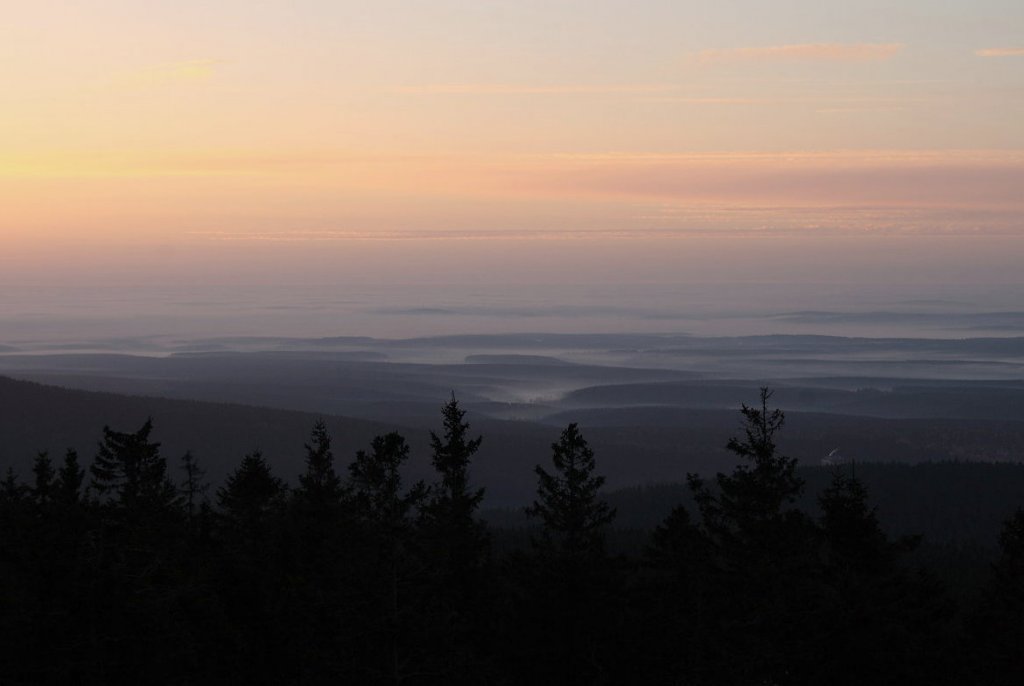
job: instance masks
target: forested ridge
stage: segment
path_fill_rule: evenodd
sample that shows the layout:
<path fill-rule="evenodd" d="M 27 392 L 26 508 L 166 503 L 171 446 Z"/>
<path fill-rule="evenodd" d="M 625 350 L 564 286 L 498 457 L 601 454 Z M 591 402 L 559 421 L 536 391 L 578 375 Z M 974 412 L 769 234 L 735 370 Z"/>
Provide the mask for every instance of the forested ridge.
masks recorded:
<path fill-rule="evenodd" d="M 216 488 L 205 481 L 201 457 L 188 452 L 171 465 L 152 435 L 151 421 L 128 433 L 105 427 L 93 456 L 39 454 L 24 479 L 9 471 L 0 488 L 0 683 L 96 683 L 621 684 L 1018 684 L 1024 671 L 1024 510 L 1006 512 L 996 557 L 975 592 L 966 593 L 926 563 L 918 536 L 889 536 L 862 481 L 849 466 L 836 467 L 816 493 L 810 493 L 794 461 L 775 446 L 786 419 L 763 389 L 759 404 L 742 409 L 742 430 L 727 443 L 740 466 L 707 480 L 691 474 L 684 501 L 625 553 L 609 542 L 617 512 L 603 497 L 600 461 L 575 423 L 556 435 L 549 456 L 523 456 L 536 465 L 537 495 L 527 512 L 531 528 L 512 533 L 481 521 L 487 495 L 472 479 L 473 459 L 481 444 L 454 397 L 442 407 L 440 430 L 429 437 L 433 478 L 410 483 L 403 478 L 411 447 L 399 433 L 382 433 L 342 465 L 324 423 L 314 425 L 305 448 L 305 465 L 294 486 L 274 471 L 259 451 L 251 452 Z"/>

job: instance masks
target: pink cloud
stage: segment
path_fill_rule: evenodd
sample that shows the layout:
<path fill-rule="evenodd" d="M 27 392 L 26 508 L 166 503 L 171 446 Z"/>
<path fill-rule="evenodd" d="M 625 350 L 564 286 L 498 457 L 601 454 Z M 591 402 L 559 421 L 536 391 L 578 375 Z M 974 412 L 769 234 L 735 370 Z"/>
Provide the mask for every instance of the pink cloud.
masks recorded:
<path fill-rule="evenodd" d="M 855 207 L 976 208 L 1021 211 L 1020 189 L 1024 180 L 1024 159 L 1019 152 L 923 151 L 911 152 L 881 151 L 789 153 L 584 157 L 554 161 L 505 179 L 506 187 L 522 186 L 531 191 L 583 196 L 660 199 L 667 202 L 762 204 L 769 206 L 848 206 Z"/>

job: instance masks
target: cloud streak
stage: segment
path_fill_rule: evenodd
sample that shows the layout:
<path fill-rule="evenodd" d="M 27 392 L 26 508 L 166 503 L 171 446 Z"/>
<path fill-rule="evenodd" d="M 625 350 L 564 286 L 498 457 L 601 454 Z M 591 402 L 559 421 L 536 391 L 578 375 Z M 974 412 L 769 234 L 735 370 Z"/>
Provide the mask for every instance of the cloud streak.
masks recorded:
<path fill-rule="evenodd" d="M 677 90 L 677 86 L 669 84 L 566 84 L 544 85 L 518 84 L 493 84 L 479 83 L 457 84 L 434 84 L 403 86 L 387 89 L 390 93 L 410 95 L 588 95 L 665 93 Z"/>
<path fill-rule="evenodd" d="M 507 190 L 567 197 L 688 203 L 696 207 L 732 203 L 773 207 L 867 207 L 935 209 L 945 212 L 964 211 L 976 219 L 979 211 L 1008 213 L 999 218 L 1000 229 L 1020 233 L 1019 213 L 1022 206 L 1019 189 L 1024 181 L 1024 159 L 1019 152 L 963 151 L 837 151 L 817 153 L 805 153 L 579 157 L 551 161 L 503 178 Z M 965 227 L 972 219 L 954 222 Z"/>
<path fill-rule="evenodd" d="M 1020 48 L 994 48 L 980 49 L 975 52 L 976 56 L 987 58 L 1010 57 L 1024 57 L 1024 47 Z"/>
<path fill-rule="evenodd" d="M 697 62 L 703 64 L 723 64 L 747 62 L 864 62 L 881 61 L 891 59 L 903 49 L 905 45 L 898 43 L 806 43 L 759 47 L 746 47 L 727 49 L 708 49 L 697 52 Z"/>
<path fill-rule="evenodd" d="M 848 111 L 892 111 L 905 109 L 908 104 L 927 102 L 927 98 L 903 96 L 861 96 L 839 97 L 822 96 L 814 97 L 805 96 L 785 97 L 689 97 L 668 95 L 642 98 L 646 102 L 704 105 L 816 105 L 819 112 Z"/>

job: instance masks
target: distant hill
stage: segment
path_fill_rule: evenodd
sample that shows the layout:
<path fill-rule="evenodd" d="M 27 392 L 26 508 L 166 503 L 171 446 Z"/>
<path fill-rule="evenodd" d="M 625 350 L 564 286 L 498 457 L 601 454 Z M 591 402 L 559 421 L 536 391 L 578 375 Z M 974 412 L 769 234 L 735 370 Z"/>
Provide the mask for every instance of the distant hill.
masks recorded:
<path fill-rule="evenodd" d="M 0 467 L 12 466 L 25 476 L 33 455 L 46 449 L 59 458 L 67 448 L 76 448 L 85 462 L 90 461 L 105 424 L 122 431 L 137 429 L 149 416 L 154 420 L 154 438 L 162 443 L 163 452 L 175 471 L 177 458 L 187 450 L 194 451 L 213 483 L 218 483 L 239 461 L 246 452 L 259 448 L 283 478 L 294 479 L 303 467 L 304 444 L 315 421 L 321 417 L 316 414 L 242 405 L 123 395 L 67 389 L 0 377 Z M 344 462 L 356 448 L 365 446 L 375 434 L 392 430 L 409 431 L 407 427 L 395 427 L 382 423 L 329 416 L 324 418 L 335 438 L 336 452 Z"/>
<path fill-rule="evenodd" d="M 337 465 L 343 470 L 358 449 L 366 447 L 375 435 L 395 430 L 405 435 L 413 449 L 408 478 L 432 478 L 429 462 L 429 429 L 439 429 L 442 396 L 438 397 L 432 417 L 423 406 L 420 413 L 408 415 L 417 423 L 405 424 L 227 403 L 205 402 L 76 390 L 0 377 L 0 470 L 10 466 L 27 478 L 32 458 L 41 449 L 59 457 L 69 447 L 77 449 L 85 463 L 91 461 L 104 424 L 119 430 L 133 430 L 152 416 L 155 436 L 173 468 L 184 451 L 192 449 L 208 472 L 208 480 L 216 486 L 236 465 L 245 453 L 259 447 L 278 474 L 293 481 L 303 468 L 304 444 L 316 419 L 324 418 L 332 435 Z M 558 437 L 559 428 L 536 423 L 497 420 L 469 414 L 473 431 L 484 436 L 484 443 L 472 470 L 473 479 L 488 488 L 487 501 L 494 506 L 516 505 L 528 501 L 535 489 L 534 464 L 550 459 L 550 444 Z M 689 470 L 707 467 L 707 458 L 691 464 L 677 448 L 680 435 L 674 431 L 638 431 L 594 428 L 590 440 L 601 455 L 611 482 L 620 485 L 681 478 Z"/>
<path fill-rule="evenodd" d="M 10 465 L 26 476 L 33 454 L 42 449 L 59 456 L 67 447 L 77 448 L 86 462 L 92 459 L 103 425 L 130 431 L 152 416 L 156 435 L 172 465 L 190 448 L 207 468 L 210 481 L 217 485 L 247 452 L 260 447 L 279 475 L 293 481 L 303 468 L 303 446 L 315 421 L 323 416 L 333 436 L 336 461 L 344 469 L 357 449 L 365 448 L 374 435 L 394 430 L 406 436 L 412 448 L 409 478 L 430 478 L 428 430 L 440 428 L 439 410 L 446 393 L 417 400 L 348 402 L 360 416 L 319 413 L 231 403 L 159 398 L 159 383 L 140 383 L 139 395 L 74 390 L 0 377 L 0 470 Z M 550 445 L 568 422 L 578 422 L 594 450 L 609 489 L 684 481 L 688 472 L 711 473 L 732 468 L 734 458 L 723 448 L 729 436 L 739 428 L 739 414 L 733 409 L 690 409 L 675 407 L 582 408 L 549 414 L 531 421 L 498 419 L 485 413 L 494 405 L 466 403 L 472 430 L 485 438 L 472 470 L 472 478 L 488 489 L 485 507 L 515 506 L 531 501 L 536 487 L 533 465 L 550 461 Z M 1024 462 L 1024 422 L 957 419 L 892 419 L 787 411 L 787 424 L 780 438 L 780 448 L 806 465 L 816 465 L 835 448 L 858 461 L 916 463 L 941 460 Z M 273 402 L 276 385 L 272 380 L 252 380 L 253 395 L 264 405 Z M 179 395 L 192 387 L 213 393 L 213 385 L 177 386 Z M 231 388 L 231 398 L 244 398 L 244 385 Z M 293 404 L 301 389 L 291 389 L 286 399 Z M 120 386 L 131 387 L 132 379 L 116 379 Z"/>
<path fill-rule="evenodd" d="M 465 357 L 465 363 L 470 364 L 522 365 L 539 366 L 564 366 L 573 365 L 574 363 L 566 361 L 553 357 L 538 355 L 504 354 L 473 354 Z"/>
<path fill-rule="evenodd" d="M 959 381 L 931 382 L 887 380 L 888 388 L 870 387 L 871 380 L 864 379 L 862 388 L 853 389 L 816 387 L 805 380 L 774 385 L 773 401 L 785 410 L 888 418 L 947 418 L 1024 421 L 1024 385 L 1007 382 L 965 382 Z M 735 381 L 663 381 L 659 382 L 596 385 L 568 392 L 562 402 L 567 408 L 654 406 L 685 408 L 734 408 L 738 395 L 750 395 L 751 382 Z"/>

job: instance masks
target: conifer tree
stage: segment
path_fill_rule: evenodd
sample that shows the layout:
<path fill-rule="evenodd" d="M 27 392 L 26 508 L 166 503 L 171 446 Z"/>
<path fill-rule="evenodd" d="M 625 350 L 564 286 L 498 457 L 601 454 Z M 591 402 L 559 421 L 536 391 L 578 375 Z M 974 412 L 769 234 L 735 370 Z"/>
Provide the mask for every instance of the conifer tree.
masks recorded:
<path fill-rule="evenodd" d="M 0 534 L 0 553 L 13 553 L 14 558 L 22 552 L 20 542 L 28 533 L 24 521 L 28 514 L 28 501 L 30 493 L 29 489 L 19 481 L 13 467 L 8 467 L 5 477 L 0 483 Z"/>
<path fill-rule="evenodd" d="M 98 495 L 95 556 L 89 558 L 96 583 L 108 584 L 108 593 L 91 599 L 100 606 L 90 617 L 90 630 L 113 637 L 96 656 L 97 663 L 111 675 L 106 679 L 119 681 L 140 680 L 148 670 L 168 671 L 189 638 L 182 631 L 182 617 L 173 611 L 181 597 L 182 589 L 178 582 L 177 554 L 183 537 L 181 504 L 177 488 L 168 475 L 166 460 L 160 453 L 160 444 L 151 440 L 152 420 L 148 420 L 135 432 L 121 432 L 105 427 L 92 465 L 90 489 Z M 134 650 L 127 651 L 116 648 L 130 640 Z"/>
<path fill-rule="evenodd" d="M 759 407 L 742 406 L 743 434 L 729 440 L 726 448 L 744 461 L 729 474 L 717 473 L 714 489 L 693 473 L 687 477 L 701 516 L 700 526 L 709 543 L 709 566 L 707 578 L 718 585 L 707 594 L 716 603 L 704 616 L 715 617 L 714 625 L 705 627 L 712 662 L 723 666 L 716 678 L 723 684 L 781 681 L 800 663 L 804 637 L 797 630 L 810 590 L 808 584 L 815 568 L 816 536 L 814 523 L 794 504 L 804 485 L 795 472 L 796 461 L 777 452 L 776 436 L 786 421 L 782 410 L 767 407 L 773 392 L 761 387 Z"/>
<path fill-rule="evenodd" d="M 475 683 L 481 678 L 474 668 L 480 661 L 476 647 L 482 643 L 486 611 L 484 596 L 484 570 L 487 560 L 488 539 L 483 523 L 475 517 L 484 495 L 484 488 L 471 488 L 469 473 L 471 461 L 481 445 L 482 437 L 470 438 L 468 422 L 453 393 L 450 400 L 442 406 L 442 436 L 431 431 L 432 464 L 440 480 L 430 487 L 429 497 L 424 505 L 420 531 L 425 555 L 429 563 L 430 634 L 436 642 L 431 652 L 436 661 L 435 671 L 443 673 L 448 683 Z"/>
<path fill-rule="evenodd" d="M 814 636 L 831 644 L 843 645 L 843 650 L 832 650 L 824 644 L 817 651 L 820 658 L 805 665 L 810 680 L 826 680 L 838 684 L 878 683 L 900 667 L 884 656 L 893 656 L 900 661 L 906 661 L 905 648 L 900 640 L 900 599 L 893 596 L 898 584 L 895 564 L 897 545 L 890 543 L 879 524 L 874 509 L 867 505 L 867 491 L 860 482 L 837 467 L 830 485 L 820 494 L 823 579 L 826 593 L 814 599 L 815 611 L 810 625 Z"/>
<path fill-rule="evenodd" d="M 54 497 L 55 483 L 55 473 L 52 462 L 49 457 L 48 453 L 44 451 L 39 453 L 36 457 L 33 465 L 34 483 L 30 490 L 32 498 L 37 506 L 45 507 L 51 503 Z"/>
<path fill-rule="evenodd" d="M 599 498 L 599 492 L 605 481 L 605 477 L 594 474 L 595 464 L 594 454 L 579 430 L 577 424 L 571 423 L 562 433 L 559 440 L 551 445 L 554 473 L 550 473 L 538 464 L 535 469 L 538 479 L 537 499 L 527 510 L 527 515 L 540 519 L 542 526 L 542 538 L 539 544 L 543 549 L 554 554 L 577 558 L 602 552 L 606 527 L 613 521 L 616 512 Z"/>
<path fill-rule="evenodd" d="M 657 568 L 671 573 L 692 582 L 694 577 L 699 574 L 707 552 L 707 541 L 700 530 L 693 522 L 687 509 L 682 506 L 676 506 L 671 512 L 664 522 L 655 528 L 651 537 L 651 543 L 645 554 L 647 560 Z"/>
<path fill-rule="evenodd" d="M 648 681 L 655 683 L 700 683 L 713 679 L 714 666 L 707 664 L 705 656 L 709 652 L 702 626 L 708 619 L 704 613 L 708 592 L 709 544 L 703 532 L 694 523 L 685 507 L 678 505 L 654 531 L 644 557 L 645 567 L 650 575 L 645 584 L 640 585 L 638 596 L 631 604 L 632 615 L 644 658 L 639 661 Z"/>
<path fill-rule="evenodd" d="M 306 472 L 299 477 L 300 485 L 298 495 L 309 504 L 320 507 L 339 503 L 344 493 L 341 479 L 334 469 L 334 457 L 331 448 L 331 438 L 323 420 L 318 420 L 311 431 L 311 442 L 305 445 L 306 455 Z"/>
<path fill-rule="evenodd" d="M 24 508 L 28 516 L 19 527 L 23 539 L 18 546 L 20 575 L 27 584 L 19 590 L 31 611 L 24 620 L 31 630 L 24 632 L 23 644 L 16 648 L 29 671 L 23 676 L 24 682 L 56 683 L 76 680 L 70 662 L 81 658 L 82 644 L 74 634 L 83 629 L 82 618 L 76 616 L 82 603 L 87 602 L 89 584 L 82 581 L 91 577 L 92 554 L 84 554 L 97 540 L 88 541 L 84 535 L 91 524 L 89 514 L 79 507 L 77 490 L 73 499 L 68 497 L 63 482 L 65 466 L 57 473 L 48 453 L 44 451 L 35 456 L 32 469 L 33 481 L 25 491 Z M 83 474 L 78 468 L 76 485 L 80 485 Z M 46 637 L 45 645 L 38 642 L 41 635 Z M 14 576 L 4 578 L 13 582 Z"/>
<path fill-rule="evenodd" d="M 414 514 L 424 501 L 427 487 L 419 481 L 407 491 L 403 489 L 400 469 L 409 457 L 409 448 L 403 436 L 393 432 L 373 439 L 370 452 L 359 450 L 349 468 L 357 519 L 364 532 L 365 589 L 362 620 L 368 629 L 362 638 L 369 672 L 384 683 L 402 684 L 410 672 L 420 671 L 426 659 L 422 646 L 426 638 L 417 623 L 421 616 L 416 607 L 421 601 L 416 585 L 423 572 L 414 543 Z"/>
<path fill-rule="evenodd" d="M 351 519 L 351 504 L 348 490 L 336 472 L 330 437 L 323 419 L 313 425 L 309 442 L 305 444 L 305 471 L 298 476 L 299 486 L 293 491 L 287 518 L 286 555 L 288 573 L 293 580 L 290 599 L 287 605 L 289 634 L 298 646 L 303 657 L 300 661 L 303 671 L 298 679 L 307 680 L 330 674 L 343 681 L 346 677 L 338 672 L 338 664 L 345 662 L 343 656 L 351 651 L 351 633 L 358 630 L 338 618 L 349 610 L 354 601 L 351 558 L 357 545 Z"/>
<path fill-rule="evenodd" d="M 286 487 L 283 481 L 273 475 L 261 452 L 257 450 L 244 456 L 239 467 L 227 477 L 223 485 L 217 491 L 217 498 L 223 518 L 232 532 L 250 542 L 258 540 L 264 536 L 282 507 Z"/>
<path fill-rule="evenodd" d="M 541 536 L 532 543 L 537 554 L 529 583 L 529 595 L 523 604 L 528 616 L 526 623 L 537 627 L 527 642 L 528 653 L 544 657 L 528 666 L 524 680 L 551 678 L 540 665 L 558 666 L 553 682 L 568 684 L 589 684 L 607 680 L 607 664 L 611 657 L 608 630 L 615 584 L 612 566 L 604 547 L 606 529 L 613 520 L 616 512 L 598 497 L 605 478 L 595 474 L 595 456 L 574 422 L 568 426 L 552 446 L 553 473 L 538 465 L 534 468 L 538 478 L 537 498 L 527 510 L 528 516 L 541 520 Z"/>
<path fill-rule="evenodd" d="M 344 539 L 348 537 L 349 495 L 334 467 L 334 457 L 331 447 L 331 438 L 322 420 L 316 422 L 312 430 L 310 443 L 305 444 L 306 458 L 306 471 L 299 476 L 299 486 L 292 494 L 289 523 L 291 544 L 294 549 L 292 556 L 295 563 L 303 568 L 301 574 L 314 588 L 310 589 L 313 596 L 322 595 L 319 604 L 323 605 L 322 596 L 334 582 L 337 576 L 337 561 L 347 543 Z"/>
<path fill-rule="evenodd" d="M 205 470 L 200 467 L 197 460 L 191 451 L 186 451 L 181 460 L 180 470 L 185 473 L 180 492 L 185 502 L 187 521 L 190 530 L 194 525 L 196 513 L 201 503 L 199 501 L 203 496 L 209 485 L 204 482 Z"/>
<path fill-rule="evenodd" d="M 454 395 L 442 408 L 443 437 L 431 431 L 432 463 L 441 480 L 431 487 L 429 497 L 423 508 L 426 535 L 437 557 L 438 572 L 450 582 L 459 583 L 451 577 L 464 577 L 474 568 L 480 566 L 487 544 L 483 524 L 474 517 L 484 495 L 484 488 L 472 488 L 469 483 L 469 469 L 471 460 L 481 445 L 482 437 L 468 438 L 469 424 L 464 421 L 465 411 L 460 408 Z"/>
<path fill-rule="evenodd" d="M 432 463 L 442 480 L 433 490 L 428 508 L 432 516 L 438 520 L 447 520 L 453 526 L 471 529 L 474 515 L 484 495 L 484 488 L 471 488 L 469 484 L 469 468 L 471 460 L 482 444 L 482 437 L 468 438 L 469 425 L 464 419 L 466 412 L 459 407 L 458 402 L 453 394 L 450 401 L 442 407 L 443 437 L 431 431 Z"/>
<path fill-rule="evenodd" d="M 784 413 L 778 409 L 769 410 L 768 402 L 773 393 L 767 388 L 760 388 L 760 407 L 750 407 L 743 403 L 741 410 L 744 419 L 743 436 L 730 438 L 726 448 L 746 462 L 739 464 L 730 475 L 719 473 L 716 477 L 717 492 L 712 492 L 697 475 L 689 475 L 689 482 L 699 506 L 705 527 L 718 537 L 746 537 L 759 534 L 759 529 L 783 515 L 787 506 L 791 506 L 802 491 L 803 482 L 795 473 L 797 460 L 777 453 L 775 439 L 785 420 Z"/>
<path fill-rule="evenodd" d="M 40 652 L 31 639 L 40 621 L 38 607 L 44 603 L 38 592 L 39 582 L 36 577 L 40 567 L 33 558 L 38 551 L 39 528 L 33 512 L 30 489 L 19 481 L 12 467 L 8 467 L 5 478 L 0 483 L 0 682 L 21 683 L 40 683 Z"/>
<path fill-rule="evenodd" d="M 160 454 L 160 443 L 150 441 L 153 424 L 148 418 L 141 428 L 133 433 L 121 433 L 104 426 L 103 439 L 99 444 L 97 454 L 90 468 L 92 476 L 91 487 L 108 505 L 130 519 L 157 513 L 167 513 L 178 505 L 178 490 L 168 476 L 166 461 Z"/>
<path fill-rule="evenodd" d="M 57 483 L 57 497 L 65 506 L 78 505 L 81 499 L 81 488 L 85 475 L 84 471 L 79 465 L 77 452 L 72 449 L 67 449 L 64 460 L 59 473 Z"/>
<path fill-rule="evenodd" d="M 81 489 L 85 474 L 84 470 L 79 466 L 77 453 L 73 449 L 68 449 L 51 489 L 53 506 L 56 513 L 61 539 L 60 546 L 64 553 L 65 564 L 70 567 L 75 565 L 77 556 L 81 551 L 84 533 L 92 524 L 91 513 L 83 501 Z"/>
<path fill-rule="evenodd" d="M 21 503 L 27 491 L 26 487 L 20 483 L 13 467 L 8 467 L 4 479 L 0 484 L 0 502 L 8 507 L 15 507 Z"/>
<path fill-rule="evenodd" d="M 773 393 L 766 388 L 760 390 L 760 407 L 742 406 L 741 413 L 744 419 L 743 436 L 729 438 L 727 449 L 745 461 L 734 468 L 731 474 L 718 473 L 715 478 L 715 489 L 710 488 L 698 475 L 688 474 L 688 480 L 700 512 L 702 529 L 710 536 L 720 555 L 752 556 L 766 560 L 777 552 L 781 553 L 782 536 L 791 544 L 811 522 L 795 508 L 795 503 L 803 488 L 803 481 L 796 474 L 797 460 L 777 453 L 775 439 L 785 420 L 784 413 L 778 409 L 769 410 L 768 402 Z"/>
<path fill-rule="evenodd" d="M 834 473 L 832 481 L 819 498 L 822 515 L 821 525 L 828 563 L 836 569 L 869 572 L 889 569 L 898 552 L 913 545 L 913 539 L 901 543 L 892 543 L 882 530 L 874 508 L 869 508 L 867 501 L 867 491 L 859 480 L 839 470 Z"/>
<path fill-rule="evenodd" d="M 256 450 L 244 456 L 237 468 L 230 473 L 216 493 L 220 536 L 224 545 L 224 554 L 220 563 L 221 585 L 225 610 L 239 631 L 240 639 L 237 674 L 231 676 L 244 683 L 276 683 L 286 681 L 286 675 L 293 674 L 288 664 L 288 644 L 292 627 L 286 622 L 287 612 L 283 599 L 290 590 L 287 571 L 286 537 L 282 535 L 281 527 L 286 505 L 286 484 L 276 477 L 260 451 Z"/>
<path fill-rule="evenodd" d="M 409 448 L 403 436 L 394 432 L 372 439 L 370 452 L 358 451 L 355 459 L 349 466 L 350 477 L 357 506 L 363 521 L 394 530 L 405 529 L 411 526 L 411 515 L 423 501 L 426 489 L 422 483 L 417 483 L 408 492 L 403 493 L 400 469 L 409 456 Z"/>
<path fill-rule="evenodd" d="M 990 580 L 985 590 L 979 609 L 970 620 L 968 627 L 972 638 L 970 649 L 975 655 L 975 669 L 978 683 L 1006 686 L 1019 683 L 1021 675 L 1024 671 L 1024 585 L 1024 508 L 1018 508 L 1011 517 L 1004 522 L 999 538 L 999 556 L 992 566 Z"/>

